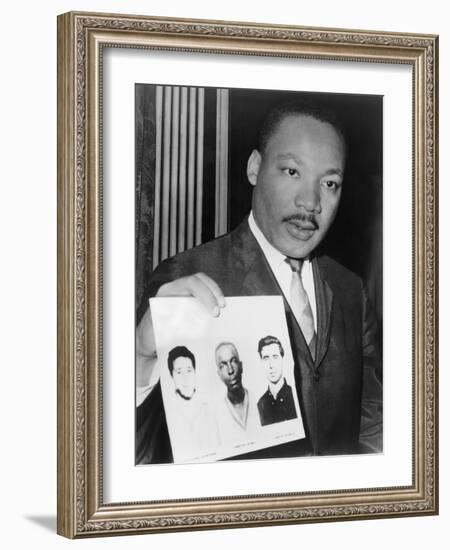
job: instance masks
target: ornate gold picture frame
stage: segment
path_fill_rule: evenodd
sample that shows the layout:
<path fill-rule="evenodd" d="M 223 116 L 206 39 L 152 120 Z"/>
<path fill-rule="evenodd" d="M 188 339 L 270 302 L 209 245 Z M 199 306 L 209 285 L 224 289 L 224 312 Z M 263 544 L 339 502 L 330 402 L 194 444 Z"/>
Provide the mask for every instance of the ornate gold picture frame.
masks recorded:
<path fill-rule="evenodd" d="M 258 24 L 71 12 L 58 17 L 58 533 L 72 539 L 93 536 L 236 527 L 438 514 L 438 347 L 437 342 L 438 182 L 437 165 L 438 143 L 438 36 L 282 26 Z M 409 174 L 404 199 L 410 206 L 411 217 L 405 220 L 411 238 L 403 243 L 411 262 L 410 284 L 410 309 L 403 312 L 410 331 L 409 347 L 398 350 L 410 374 L 408 421 L 410 448 L 406 463 L 410 483 L 368 483 L 361 485 L 327 486 L 316 489 L 267 490 L 263 478 L 256 490 L 227 494 L 219 488 L 216 493 L 181 494 L 164 498 L 164 486 L 156 496 L 150 485 L 144 500 L 130 490 L 130 498 L 105 498 L 112 473 L 104 469 L 110 457 L 104 443 L 107 412 L 120 405 L 107 401 L 104 385 L 109 366 L 105 360 L 105 301 L 112 297 L 103 290 L 109 264 L 104 263 L 105 243 L 114 246 L 107 232 L 111 225 L 104 222 L 109 171 L 103 145 L 110 136 L 105 135 L 105 94 L 111 85 L 104 62 L 106 51 L 146 53 L 150 60 L 153 52 L 166 52 L 220 58 L 265 59 L 274 64 L 288 60 L 330 62 L 335 69 L 345 65 L 403 67 L 411 71 L 410 154 Z M 385 340 L 395 347 L 386 331 L 395 328 L 385 323 Z M 133 359 L 124 368 L 134 377 Z M 397 415 L 393 407 L 387 408 L 385 415 Z M 136 467 L 133 461 L 128 467 L 152 469 L 153 465 Z M 134 317 L 127 330 L 134 334 Z M 395 400 L 394 386 L 386 388 Z M 389 455 L 389 442 L 385 442 L 384 454 Z M 384 242 L 390 239 L 389 231 L 384 233 Z M 164 465 L 167 471 L 179 465 Z M 269 79 L 267 88 L 274 87 Z"/>

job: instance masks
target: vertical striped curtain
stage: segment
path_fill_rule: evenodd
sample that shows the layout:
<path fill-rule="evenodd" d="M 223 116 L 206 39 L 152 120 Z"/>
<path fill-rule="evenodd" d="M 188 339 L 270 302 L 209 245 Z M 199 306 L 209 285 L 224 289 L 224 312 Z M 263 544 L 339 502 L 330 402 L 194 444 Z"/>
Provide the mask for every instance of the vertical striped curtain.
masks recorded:
<path fill-rule="evenodd" d="M 191 87 L 138 85 L 136 89 L 136 305 L 140 303 L 143 291 L 152 271 L 165 259 L 228 231 L 228 119 L 229 105 L 228 90 Z M 205 220 L 212 228 L 205 237 Z M 205 180 L 204 166 L 210 167 Z M 206 109 L 206 94 L 210 106 Z"/>
<path fill-rule="evenodd" d="M 204 107 L 204 89 L 164 86 L 156 86 L 156 144 L 155 191 L 153 247 L 153 266 L 156 267 L 161 261 L 201 242 L 203 189 Z"/>
<path fill-rule="evenodd" d="M 153 268 L 165 259 L 202 243 L 203 204 L 204 185 L 215 185 L 215 236 L 227 232 L 228 174 L 228 90 L 217 90 L 216 127 L 216 182 L 204 182 L 203 172 L 204 160 L 205 89 L 169 86 L 156 86 L 156 112 L 155 189 L 153 246 Z"/>

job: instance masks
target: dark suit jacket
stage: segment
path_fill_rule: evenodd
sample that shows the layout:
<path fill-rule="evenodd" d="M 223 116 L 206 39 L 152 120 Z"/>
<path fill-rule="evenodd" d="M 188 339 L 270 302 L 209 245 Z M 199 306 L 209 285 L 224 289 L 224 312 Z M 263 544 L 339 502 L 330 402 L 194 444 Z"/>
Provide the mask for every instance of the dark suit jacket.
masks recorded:
<path fill-rule="evenodd" d="M 269 388 L 267 390 L 260 398 L 257 403 L 260 419 L 263 426 L 296 418 L 297 416 L 291 387 L 287 383 L 284 378 L 284 382 L 275 399 Z"/>
<path fill-rule="evenodd" d="M 382 397 L 376 329 L 376 322 L 359 277 L 328 257 L 320 256 L 313 259 L 313 268 L 318 320 L 316 356 L 313 360 L 300 328 L 286 300 L 284 302 L 287 322 L 295 364 L 295 383 L 307 439 L 252 453 L 245 458 L 334 454 L 381 451 L 382 419 Z M 148 306 L 148 297 L 153 296 L 164 283 L 199 272 L 205 273 L 218 283 L 225 296 L 281 295 L 281 290 L 246 220 L 232 232 L 167 260 L 158 267 L 152 276 L 145 300 L 138 313 L 138 322 Z M 137 440 L 137 455 L 150 457 L 154 453 L 142 451 L 157 431 L 160 444 L 167 439 L 165 421 L 161 421 L 152 427 L 155 433 L 143 434 Z"/>

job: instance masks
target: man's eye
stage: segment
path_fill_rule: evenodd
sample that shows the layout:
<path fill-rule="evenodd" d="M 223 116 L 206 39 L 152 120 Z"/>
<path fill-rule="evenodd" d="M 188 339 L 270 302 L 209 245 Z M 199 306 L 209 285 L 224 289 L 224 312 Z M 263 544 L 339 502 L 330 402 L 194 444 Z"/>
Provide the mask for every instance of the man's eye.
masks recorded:
<path fill-rule="evenodd" d="M 332 180 L 327 180 L 323 182 L 323 184 L 326 189 L 333 190 L 337 190 L 339 186 L 339 185 L 336 181 Z"/>
<path fill-rule="evenodd" d="M 293 168 L 284 168 L 282 172 L 291 177 L 299 177 L 300 175 L 297 169 Z"/>

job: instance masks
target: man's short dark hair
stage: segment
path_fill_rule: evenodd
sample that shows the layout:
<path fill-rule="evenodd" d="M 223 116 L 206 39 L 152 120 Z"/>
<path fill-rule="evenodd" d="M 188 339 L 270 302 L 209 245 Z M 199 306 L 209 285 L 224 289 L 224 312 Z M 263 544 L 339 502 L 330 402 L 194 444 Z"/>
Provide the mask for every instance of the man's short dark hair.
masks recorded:
<path fill-rule="evenodd" d="M 263 348 L 270 345 L 275 344 L 279 346 L 280 353 L 283 358 L 284 356 L 284 350 L 282 345 L 279 339 L 273 336 L 269 335 L 260 340 L 258 344 L 258 352 L 261 357 L 263 357 L 261 353 Z"/>
<path fill-rule="evenodd" d="M 173 376 L 173 372 L 174 364 L 175 360 L 181 357 L 184 357 L 190 359 L 192 363 L 194 369 L 196 368 L 196 364 L 194 355 L 187 347 L 183 346 L 177 346 L 171 350 L 168 355 L 168 366 L 171 376 Z"/>
<path fill-rule="evenodd" d="M 277 106 L 269 111 L 264 120 L 259 131 L 257 141 L 257 149 L 263 155 L 270 139 L 280 123 L 286 118 L 290 116 L 299 116 L 301 115 L 310 117 L 321 122 L 325 122 L 333 126 L 341 137 L 345 145 L 346 141 L 344 131 L 341 123 L 334 112 L 330 109 L 322 105 L 315 103 L 312 101 L 303 100 L 301 101 L 289 102 Z"/>

